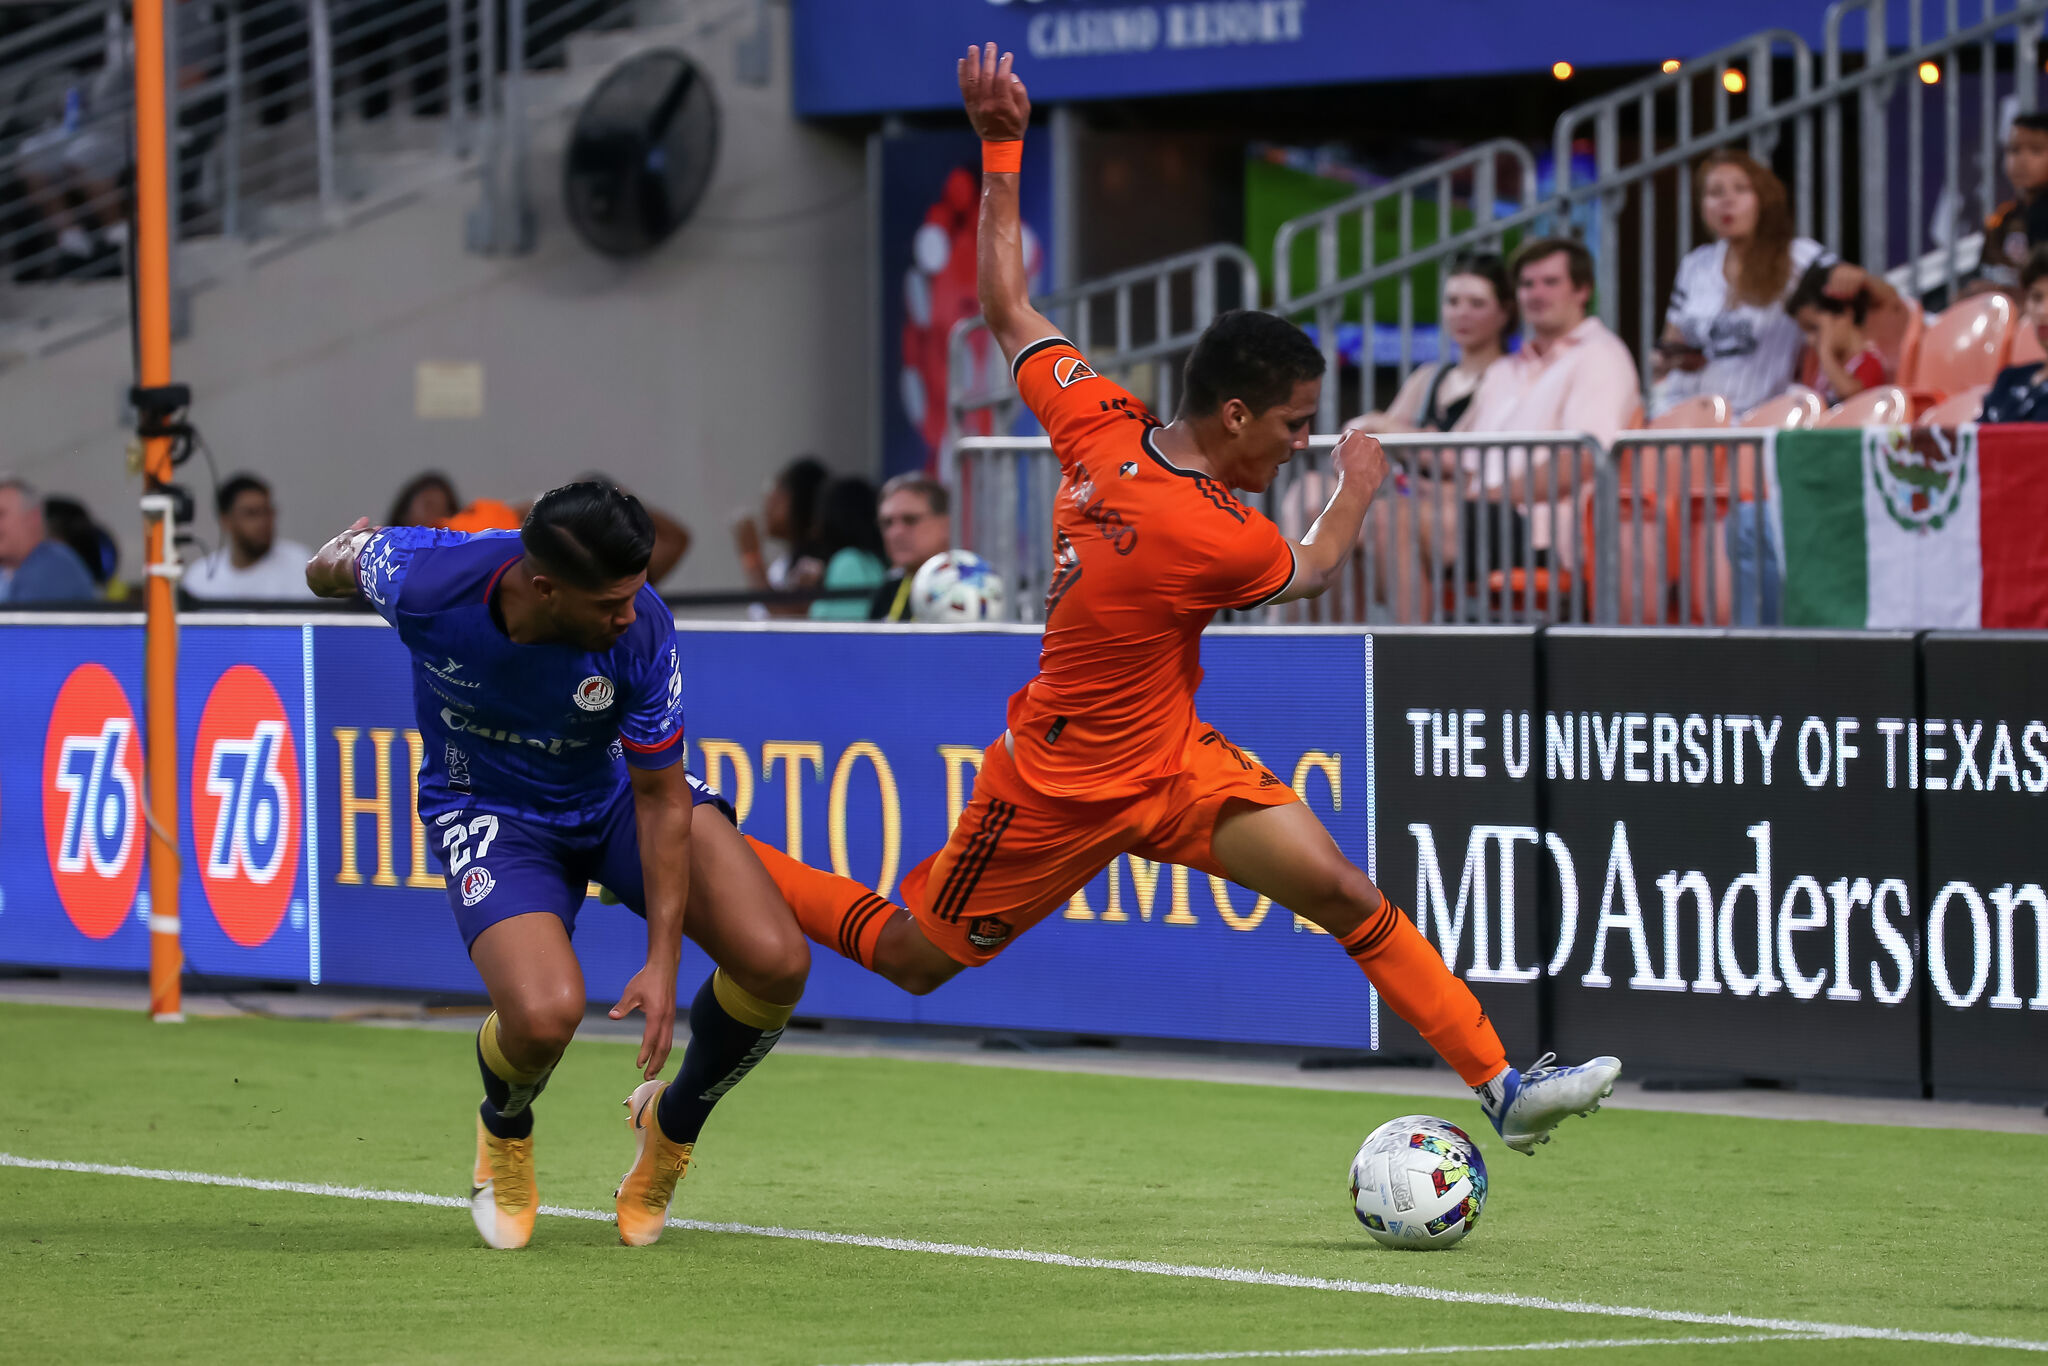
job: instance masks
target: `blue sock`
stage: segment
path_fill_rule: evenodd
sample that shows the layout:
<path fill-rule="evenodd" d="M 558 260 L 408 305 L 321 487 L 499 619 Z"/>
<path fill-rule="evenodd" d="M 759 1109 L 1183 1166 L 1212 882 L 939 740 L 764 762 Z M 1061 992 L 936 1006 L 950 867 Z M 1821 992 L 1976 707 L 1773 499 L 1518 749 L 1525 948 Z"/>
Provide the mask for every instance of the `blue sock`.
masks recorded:
<path fill-rule="evenodd" d="M 715 971 L 696 994 L 689 1016 L 691 1036 L 675 1081 L 664 1092 L 656 1113 L 660 1129 L 674 1143 L 695 1143 L 716 1102 L 743 1079 L 773 1048 L 795 1007 L 763 1002 L 738 986 L 722 969 Z"/>

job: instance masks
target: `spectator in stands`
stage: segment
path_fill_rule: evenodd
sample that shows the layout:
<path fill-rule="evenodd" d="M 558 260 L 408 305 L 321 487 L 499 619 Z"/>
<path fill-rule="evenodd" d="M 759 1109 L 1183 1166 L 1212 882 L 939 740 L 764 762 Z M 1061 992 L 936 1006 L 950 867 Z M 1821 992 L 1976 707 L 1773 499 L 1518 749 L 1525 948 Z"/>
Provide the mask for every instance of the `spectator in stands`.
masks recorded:
<path fill-rule="evenodd" d="M 2048 240 L 2048 161 L 2048 113 L 2027 113 L 2016 116 L 2007 134 L 2002 165 L 2016 196 L 2000 205 L 1986 220 L 1977 280 L 1984 286 L 2010 291 L 2025 289 L 2020 282 L 2021 269 L 2034 246 Z"/>
<path fill-rule="evenodd" d="M 464 532 L 519 529 L 522 520 L 518 511 L 502 500 L 483 498 L 463 506 L 450 479 L 440 471 L 430 471 L 417 476 L 401 488 L 393 503 L 385 525 L 441 527 Z"/>
<path fill-rule="evenodd" d="M 69 545 L 49 535 L 40 498 L 25 480 L 12 476 L 0 477 L 0 577 L 0 602 L 8 605 L 88 603 L 98 598 L 96 586 L 86 565 Z"/>
<path fill-rule="evenodd" d="M 782 469 L 765 493 L 759 521 L 751 514 L 740 514 L 732 527 L 741 568 L 750 586 L 761 591 L 790 591 L 815 586 L 815 573 L 822 572 L 822 561 L 811 554 L 808 539 L 816 517 L 819 496 L 830 475 L 825 465 L 814 456 L 798 456 Z M 749 612 L 758 619 L 769 615 L 804 616 L 802 606 L 768 608 L 757 603 Z M 782 544 L 783 552 L 771 561 L 767 557 L 762 544 L 764 536 Z M 808 561 L 811 568 L 799 570 Z"/>
<path fill-rule="evenodd" d="M 1897 295 L 1885 282 L 1868 277 L 1859 266 L 1816 264 L 1803 273 L 1785 307 L 1806 339 L 1811 370 L 1810 384 L 1830 406 L 1890 378 L 1884 353 L 1864 327 L 1874 302 L 1897 303 Z M 1838 291 L 1845 282 L 1850 287 L 1845 298 Z"/>
<path fill-rule="evenodd" d="M 2048 364 L 2035 362 L 2006 368 L 2000 372 L 1984 400 L 1979 419 L 1982 423 L 2048 423 Z M 2048 242 L 2032 247 L 2017 277 L 2023 294 L 2026 322 L 2035 329 L 2036 337 L 2048 346 Z"/>
<path fill-rule="evenodd" d="M 93 518 L 82 502 L 66 496 L 54 495 L 44 498 L 43 507 L 46 534 L 71 547 L 86 567 L 101 597 L 125 600 L 128 586 L 114 577 L 119 563 L 118 547 L 110 533 Z"/>
<path fill-rule="evenodd" d="M 1689 252 L 1681 261 L 1653 362 L 1653 415 L 1683 399 L 1704 394 L 1721 394 L 1738 414 L 1785 390 L 1794 379 L 1804 339 L 1784 306 L 1796 284 L 1816 263 L 1834 263 L 1820 242 L 1796 236 L 1786 187 L 1768 167 L 1741 150 L 1722 149 L 1707 156 L 1696 169 L 1695 191 L 1702 218 L 1714 241 Z"/>
<path fill-rule="evenodd" d="M 1354 419 L 1345 426 L 1374 433 L 1445 432 L 1467 429 L 1471 402 L 1487 370 L 1506 352 L 1506 341 L 1516 327 L 1514 290 L 1501 259 L 1489 253 L 1457 256 L 1446 270 L 1440 309 L 1441 331 L 1456 347 L 1456 358 L 1417 368 L 1404 383 L 1390 407 Z"/>
<path fill-rule="evenodd" d="M 217 490 L 216 507 L 220 536 L 220 547 L 195 562 L 185 573 L 181 584 L 190 595 L 205 599 L 298 601 L 313 597 L 305 582 L 305 569 L 312 552 L 300 543 L 276 538 L 276 509 L 269 484 L 253 474 L 239 473 L 224 481 Z"/>
<path fill-rule="evenodd" d="M 873 485 L 862 477 L 834 478 L 820 493 L 811 537 L 812 581 L 825 590 L 878 589 L 886 577 L 883 542 L 877 520 L 876 496 Z M 866 601 L 851 599 L 820 599 L 810 604 L 808 616 L 817 620 L 865 620 L 868 609 Z"/>
<path fill-rule="evenodd" d="M 953 546 L 949 491 L 940 483 L 920 473 L 905 473 L 891 478 L 882 487 L 878 513 L 878 524 L 889 565 L 888 576 L 869 602 L 867 615 L 870 620 L 910 621 L 910 587 L 918 569 L 933 557 L 944 553 Z"/>

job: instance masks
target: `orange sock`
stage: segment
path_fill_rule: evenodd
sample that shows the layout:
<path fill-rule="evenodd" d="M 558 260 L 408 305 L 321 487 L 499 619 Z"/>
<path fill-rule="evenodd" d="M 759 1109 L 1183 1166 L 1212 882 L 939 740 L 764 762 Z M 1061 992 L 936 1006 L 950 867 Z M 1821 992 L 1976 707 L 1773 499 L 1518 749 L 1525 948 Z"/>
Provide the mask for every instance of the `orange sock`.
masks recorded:
<path fill-rule="evenodd" d="M 854 880 L 818 870 L 789 857 L 786 853 L 749 836 L 747 840 L 793 910 L 801 928 L 807 937 L 873 971 L 875 951 L 883 930 L 900 908 Z"/>
<path fill-rule="evenodd" d="M 1505 1051 L 1490 1021 L 1467 985 L 1448 970 L 1438 950 L 1425 939 L 1410 917 L 1383 897 L 1381 908 L 1354 932 L 1339 941 L 1362 968 L 1383 1000 L 1447 1061 L 1469 1086 L 1479 1087 L 1506 1067 Z"/>

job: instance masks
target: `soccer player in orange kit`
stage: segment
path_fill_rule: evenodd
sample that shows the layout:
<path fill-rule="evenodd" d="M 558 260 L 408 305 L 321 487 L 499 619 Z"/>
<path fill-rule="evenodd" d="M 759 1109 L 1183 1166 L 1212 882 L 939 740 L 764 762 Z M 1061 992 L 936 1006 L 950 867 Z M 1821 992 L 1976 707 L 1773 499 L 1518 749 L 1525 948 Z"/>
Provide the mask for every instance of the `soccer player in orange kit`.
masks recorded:
<path fill-rule="evenodd" d="M 1046 429 L 1064 474 L 1053 518 L 1058 567 L 1048 589 L 1040 673 L 1009 701 L 1008 730 L 987 749 L 970 800 L 944 849 L 904 877 L 904 906 L 752 841 L 809 936 L 914 993 L 930 992 L 965 968 L 985 964 L 1125 852 L 1226 878 L 1300 914 L 1337 938 L 1389 1004 L 1459 1072 L 1509 1146 L 1530 1153 L 1564 1117 L 1596 1110 L 1621 1071 L 1611 1056 L 1573 1067 L 1512 1068 L 1484 1010 L 1412 922 L 1353 865 L 1291 788 L 1196 716 L 1200 634 L 1217 612 L 1313 597 L 1327 589 L 1352 551 L 1388 463 L 1374 438 L 1353 431 L 1334 450 L 1335 494 L 1298 544 L 1231 492 L 1264 490 L 1293 452 L 1306 446 L 1322 383 L 1322 356 L 1300 330 L 1275 315 L 1237 310 L 1217 317 L 1189 356 L 1178 418 L 1163 427 L 1129 392 L 1104 377 L 1028 302 L 1017 175 L 1030 102 L 1011 60 L 991 43 L 958 63 L 963 102 L 984 147 L 977 290 L 990 331 L 1011 361 L 1019 392 Z"/>

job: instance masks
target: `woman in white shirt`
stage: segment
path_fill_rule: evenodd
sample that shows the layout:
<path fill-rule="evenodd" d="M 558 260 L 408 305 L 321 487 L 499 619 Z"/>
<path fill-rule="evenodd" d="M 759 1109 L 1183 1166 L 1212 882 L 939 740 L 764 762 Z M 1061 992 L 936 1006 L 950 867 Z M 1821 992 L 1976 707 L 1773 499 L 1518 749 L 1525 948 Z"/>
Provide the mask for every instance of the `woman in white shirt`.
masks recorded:
<path fill-rule="evenodd" d="M 1714 241 L 1689 252 L 1681 262 L 1653 363 L 1653 415 L 1692 395 L 1721 394 L 1738 415 L 1793 383 L 1805 338 L 1783 305 L 1807 268 L 1834 259 L 1818 241 L 1794 236 L 1793 218 L 1785 186 L 1768 167 L 1741 150 L 1723 149 L 1706 156 L 1696 171 L 1695 188 L 1700 214 Z"/>

